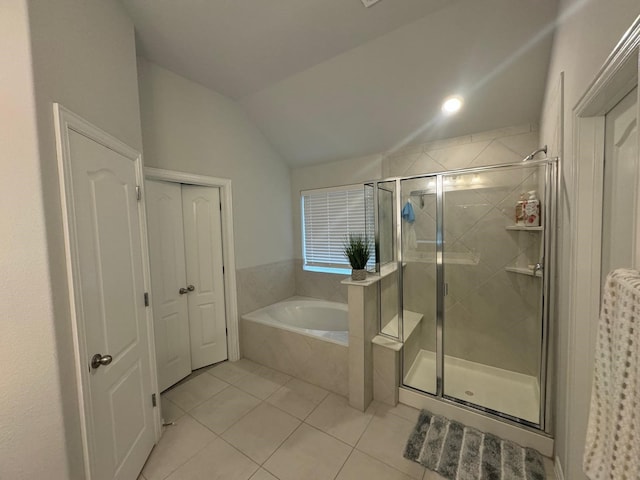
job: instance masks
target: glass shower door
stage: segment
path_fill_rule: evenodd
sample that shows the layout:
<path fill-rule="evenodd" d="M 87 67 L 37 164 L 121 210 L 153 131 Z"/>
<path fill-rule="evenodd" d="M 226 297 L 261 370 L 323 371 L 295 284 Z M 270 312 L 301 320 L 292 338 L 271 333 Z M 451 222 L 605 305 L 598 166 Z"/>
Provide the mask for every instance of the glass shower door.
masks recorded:
<path fill-rule="evenodd" d="M 543 327 L 542 321 L 544 229 L 534 218 L 536 212 L 534 199 L 529 199 L 530 222 L 525 225 L 516 220 L 516 204 L 535 190 L 538 199 L 545 194 L 544 166 L 488 169 L 442 176 L 443 262 L 444 297 L 443 302 L 443 337 L 444 349 L 443 368 L 445 397 L 534 424 L 540 424 L 540 391 Z"/>
<path fill-rule="evenodd" d="M 404 345 L 403 352 L 403 384 L 434 395 L 438 393 L 437 354 L 438 334 L 436 309 L 437 289 L 437 209 L 436 176 L 431 175 L 422 177 L 407 179 L 400 182 L 400 209 L 402 240 L 401 250 L 402 272 L 402 308 Z"/>

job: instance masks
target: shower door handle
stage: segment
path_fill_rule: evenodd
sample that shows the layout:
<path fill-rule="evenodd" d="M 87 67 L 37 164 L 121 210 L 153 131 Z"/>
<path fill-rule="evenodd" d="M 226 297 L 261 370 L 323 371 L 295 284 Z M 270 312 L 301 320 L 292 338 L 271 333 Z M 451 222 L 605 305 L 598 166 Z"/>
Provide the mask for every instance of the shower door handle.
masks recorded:
<path fill-rule="evenodd" d="M 533 275 L 536 276 L 538 271 L 542 272 L 544 270 L 544 266 L 543 263 L 539 263 L 541 262 L 537 263 L 536 263 L 533 268 Z"/>

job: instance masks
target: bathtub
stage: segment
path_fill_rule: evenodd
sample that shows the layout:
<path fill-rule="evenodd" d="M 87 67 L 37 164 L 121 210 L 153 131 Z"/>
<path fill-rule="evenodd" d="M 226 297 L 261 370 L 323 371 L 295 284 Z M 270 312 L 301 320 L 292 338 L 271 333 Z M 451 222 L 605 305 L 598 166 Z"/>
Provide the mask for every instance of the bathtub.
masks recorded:
<path fill-rule="evenodd" d="M 309 336 L 316 337 L 348 347 L 348 312 L 346 304 L 334 302 L 296 297 L 291 299 L 274 304 L 244 315 L 245 319 Z"/>
<path fill-rule="evenodd" d="M 339 303 L 301 297 L 294 297 L 243 315 L 240 322 L 242 356 L 344 396 L 348 395 L 348 326 L 347 305 Z"/>

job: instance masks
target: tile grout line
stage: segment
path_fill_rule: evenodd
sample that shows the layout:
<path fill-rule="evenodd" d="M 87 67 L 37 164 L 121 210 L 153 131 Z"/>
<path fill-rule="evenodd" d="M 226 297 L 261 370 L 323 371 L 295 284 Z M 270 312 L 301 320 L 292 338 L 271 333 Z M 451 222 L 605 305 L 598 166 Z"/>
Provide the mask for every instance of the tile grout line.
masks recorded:
<path fill-rule="evenodd" d="M 304 423 L 305 422 L 300 421 L 300 424 L 284 439 L 282 441 L 266 459 L 260 465 L 261 468 L 263 468 L 273 475 L 275 476 L 275 474 L 267 469 L 265 465 L 269 460 L 282 446 Z M 296 420 L 298 420 L 297 417 Z"/>
<path fill-rule="evenodd" d="M 356 447 L 352 447 L 351 451 L 343 463 L 338 470 L 336 474 L 333 478 L 333 480 L 337 479 L 340 474 L 344 468 L 344 467 L 351 457 L 356 449 L 354 448 Z"/>
<path fill-rule="evenodd" d="M 218 436 L 214 434 L 216 438 L 215 438 L 209 442 L 206 442 L 201 448 L 195 449 L 193 455 L 189 456 L 185 461 L 181 463 L 172 470 L 166 475 L 158 479 L 159 480 L 164 480 L 168 478 L 170 476 L 176 471 L 191 460 L 198 454 L 214 441 L 217 437 Z"/>
<path fill-rule="evenodd" d="M 301 422 L 305 422 L 306 420 L 324 400 L 331 392 L 327 391 L 327 393 L 312 409 L 302 420 L 300 418 L 287 411 L 283 408 L 277 405 L 268 402 L 268 400 L 280 390 L 284 385 L 271 395 L 264 400 L 263 401 L 269 405 L 274 407 L 287 414 L 301 421 Z M 306 396 L 305 399 L 310 400 Z M 320 388 L 322 387 L 317 387 Z M 293 392 L 296 393 L 298 392 Z"/>

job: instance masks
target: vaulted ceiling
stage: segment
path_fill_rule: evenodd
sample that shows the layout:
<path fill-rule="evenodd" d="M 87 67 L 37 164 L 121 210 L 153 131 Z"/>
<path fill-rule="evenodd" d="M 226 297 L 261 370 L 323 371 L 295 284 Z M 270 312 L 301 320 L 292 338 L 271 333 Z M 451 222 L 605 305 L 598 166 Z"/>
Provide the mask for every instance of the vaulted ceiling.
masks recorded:
<path fill-rule="evenodd" d="M 539 121 L 558 0 L 383 0 L 368 9 L 358 0 L 121 0 L 135 23 L 139 54 L 162 66 L 238 101 L 291 167 L 392 150 L 406 144 Z M 444 118 L 439 109 L 443 98 L 454 93 L 464 96 L 465 104 L 460 114 Z"/>

